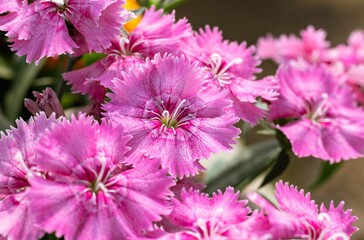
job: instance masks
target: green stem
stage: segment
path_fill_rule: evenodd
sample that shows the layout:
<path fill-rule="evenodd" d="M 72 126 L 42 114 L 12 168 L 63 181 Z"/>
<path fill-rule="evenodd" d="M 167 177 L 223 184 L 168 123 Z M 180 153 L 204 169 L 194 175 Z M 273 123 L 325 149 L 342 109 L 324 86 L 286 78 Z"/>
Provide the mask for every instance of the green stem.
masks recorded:
<path fill-rule="evenodd" d="M 61 73 L 59 73 L 58 84 L 56 89 L 56 93 L 59 100 L 61 101 L 61 99 L 65 91 L 66 87 L 66 82 L 61 75 Z M 67 66 L 65 70 L 65 72 L 67 72 L 71 71 L 79 58 L 68 57 L 68 61 Z"/>

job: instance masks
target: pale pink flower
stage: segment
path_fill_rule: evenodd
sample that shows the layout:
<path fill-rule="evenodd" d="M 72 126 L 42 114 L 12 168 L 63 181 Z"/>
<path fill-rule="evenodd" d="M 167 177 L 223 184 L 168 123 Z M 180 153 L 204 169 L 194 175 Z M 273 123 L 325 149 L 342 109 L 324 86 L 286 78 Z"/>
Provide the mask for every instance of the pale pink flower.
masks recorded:
<path fill-rule="evenodd" d="M 347 82 L 349 86 L 351 86 L 355 94 L 357 100 L 360 104 L 364 105 L 364 95 L 363 91 L 364 81 L 363 82 L 364 74 L 364 31 L 353 31 L 348 38 L 347 45 L 341 44 L 331 49 L 328 53 L 326 58 L 330 65 L 336 65 L 341 67 L 341 74 L 344 74 L 347 78 Z"/>
<path fill-rule="evenodd" d="M 272 234 L 272 239 L 293 238 L 314 239 L 349 239 L 354 232 L 358 230 L 353 224 L 358 218 L 351 215 L 351 210 L 344 210 L 342 201 L 336 209 L 331 201 L 329 211 L 322 205 L 319 212 L 318 206 L 315 203 L 315 201 L 310 199 L 310 193 L 305 194 L 303 190 L 298 191 L 297 187 L 290 185 L 281 181 L 276 184 L 276 190 L 275 195 L 278 202 L 278 209 L 257 193 L 248 194 L 248 197 L 251 201 L 259 206 L 266 212 L 270 227 L 267 231 Z"/>
<path fill-rule="evenodd" d="M 278 39 L 274 39 L 271 35 L 259 39 L 257 46 L 257 54 L 263 59 L 270 59 L 278 63 L 282 63 L 294 59 L 303 59 L 309 62 L 321 62 L 323 57 L 327 54 L 328 48 L 330 44 L 326 40 L 326 32 L 321 29 L 316 30 L 313 26 L 308 26 L 305 30 L 300 31 L 300 38 L 293 35 L 281 35 Z"/>
<path fill-rule="evenodd" d="M 41 58 L 45 57 L 55 56 L 66 53 L 74 53 L 74 49 L 81 47 L 90 52 L 92 51 L 101 52 L 111 45 L 111 41 L 117 38 L 120 33 L 120 28 L 130 15 L 126 10 L 121 7 L 124 2 L 123 0 L 106 0 L 100 1 L 78 0 L 36 0 L 28 5 L 24 5 L 15 18 L 5 23 L 1 22 L 0 30 L 7 31 L 6 35 L 12 43 L 11 49 L 21 56 L 26 55 L 27 62 L 38 62 Z M 67 28 L 66 22 L 73 26 Z"/>
<path fill-rule="evenodd" d="M 105 51 L 106 57 L 87 67 L 63 74 L 64 79 L 68 81 L 71 85 L 74 92 L 85 94 L 90 94 L 91 99 L 103 100 L 105 92 L 105 87 L 112 88 L 113 84 L 112 81 L 115 77 L 122 78 L 122 73 L 127 71 L 132 68 L 137 69 L 139 65 L 144 63 L 146 58 L 153 58 L 156 53 L 162 54 L 167 53 L 177 54 L 179 51 L 179 43 L 181 39 L 191 35 L 192 30 L 186 19 L 181 19 L 175 22 L 175 16 L 174 12 L 163 15 L 163 9 L 156 11 L 154 7 L 145 11 L 145 13 L 141 21 L 135 29 L 126 36 L 122 36 L 117 40 L 113 41 L 111 47 Z"/>
<path fill-rule="evenodd" d="M 211 153 L 229 149 L 234 142 L 233 138 L 237 136 L 240 131 L 232 125 L 239 120 L 225 112 L 225 109 L 231 106 L 231 101 L 226 98 L 227 92 L 221 91 L 214 87 L 206 85 L 208 80 L 202 69 L 197 66 L 198 62 L 193 62 L 184 56 L 176 57 L 169 55 L 161 57 L 158 53 L 153 60 L 148 60 L 141 70 L 123 74 L 123 80 L 115 79 L 113 93 L 109 94 L 110 102 L 104 105 L 105 114 L 108 119 L 124 126 L 126 132 L 134 136 L 129 142 L 133 156 L 145 153 L 161 158 L 162 168 L 166 168 L 171 175 L 180 177 L 196 174 L 202 167 L 197 161 L 202 158 L 208 158 Z"/>
<path fill-rule="evenodd" d="M 250 209 L 246 207 L 247 201 L 245 200 L 238 200 L 239 192 L 235 193 L 232 187 L 228 187 L 223 194 L 220 190 L 216 193 L 213 193 L 212 197 L 209 196 L 196 190 L 192 190 L 187 191 L 183 188 L 181 195 L 181 199 L 172 198 L 173 207 L 173 211 L 167 218 L 176 225 L 180 227 L 180 232 L 169 234 L 171 235 L 170 239 L 173 239 L 172 236 L 179 236 L 179 239 L 189 239 L 193 240 L 204 239 L 227 239 L 241 239 L 239 228 L 239 225 L 247 219 Z"/>
<path fill-rule="evenodd" d="M 364 125 L 364 112 L 361 108 L 357 107 L 352 93 L 349 87 L 340 81 L 339 77 L 334 75 L 323 65 L 312 65 L 302 62 L 291 62 L 290 64 L 281 66 L 277 74 L 280 85 L 281 92 L 278 100 L 272 103 L 270 107 L 270 120 L 287 119 L 290 121 L 285 125 L 276 126 L 284 133 L 291 143 L 293 152 L 300 157 L 314 156 L 321 159 L 330 161 L 331 163 L 361 157 L 364 153 L 364 147 L 361 143 L 364 139 L 363 129 Z"/>
<path fill-rule="evenodd" d="M 166 176 L 166 171 L 159 169 L 160 164 L 158 159 L 150 159 L 145 156 L 142 162 L 149 162 L 147 164 L 128 166 L 124 155 L 127 150 L 126 143 L 129 137 L 125 135 L 122 127 L 109 124 L 104 121 L 99 123 L 84 115 L 79 115 L 77 119 L 74 115 L 70 121 L 65 121 L 55 127 L 44 135 L 39 142 L 37 149 L 39 156 L 36 161 L 39 168 L 47 172 L 50 177 L 46 179 L 36 176 L 29 179 L 32 186 L 29 190 L 30 208 L 38 226 L 50 233 L 55 232 L 57 237 L 63 236 L 67 239 L 125 239 L 141 234 L 141 231 L 151 229 L 154 221 L 161 221 L 161 215 L 167 215 L 170 211 L 167 200 L 171 193 L 168 188 L 175 184 L 171 177 Z"/>
<path fill-rule="evenodd" d="M 255 81 L 255 73 L 261 72 L 257 67 L 260 62 L 257 57 L 253 55 L 255 50 L 254 46 L 248 47 L 246 43 L 229 42 L 223 39 L 222 33 L 217 27 L 211 28 L 207 26 L 192 37 L 184 39 L 181 49 L 183 52 L 194 59 L 199 61 L 200 66 L 204 67 L 211 76 L 211 83 L 216 85 L 221 89 L 226 89 L 229 93 L 228 97 L 233 101 L 232 112 L 242 119 L 254 125 L 265 115 L 265 111 L 254 105 L 259 97 L 269 101 L 275 100 L 278 95 L 278 85 L 274 77 L 267 77 L 259 81 Z"/>
<path fill-rule="evenodd" d="M 29 200 L 26 194 L 30 185 L 27 178 L 34 172 L 39 172 L 35 162 L 37 154 L 34 148 L 41 135 L 56 122 L 54 114 L 48 120 L 44 113 L 41 113 L 32 119 L 27 123 L 21 119 L 17 121 L 17 128 L 13 128 L 5 134 L 1 131 L 0 146 L 0 226 L 0 235 L 6 236 L 9 239 L 26 240 L 39 239 L 44 233 L 44 231 L 34 226 L 33 215 L 29 213 Z"/>

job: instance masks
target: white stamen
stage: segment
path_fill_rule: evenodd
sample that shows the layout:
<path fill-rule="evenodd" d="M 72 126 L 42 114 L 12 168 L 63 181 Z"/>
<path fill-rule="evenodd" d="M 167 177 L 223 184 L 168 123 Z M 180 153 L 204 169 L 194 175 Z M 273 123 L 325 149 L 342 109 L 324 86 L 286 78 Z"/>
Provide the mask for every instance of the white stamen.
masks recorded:
<path fill-rule="evenodd" d="M 188 104 L 187 106 L 186 104 L 187 100 L 185 99 L 180 100 L 176 106 L 174 108 L 172 112 L 166 109 L 165 105 L 163 100 L 158 100 L 154 99 L 154 103 L 157 109 L 157 111 L 148 110 L 147 112 L 149 112 L 155 116 L 151 117 L 150 120 L 160 121 L 162 123 L 159 130 L 159 134 L 164 132 L 168 129 L 172 129 L 173 133 L 176 134 L 176 128 L 181 126 L 187 124 L 187 121 L 195 118 L 195 114 L 191 113 L 185 114 L 187 115 L 181 118 L 182 114 L 184 114 L 189 108 Z"/>
<path fill-rule="evenodd" d="M 231 74 L 227 72 L 233 65 L 240 64 L 243 62 L 243 58 L 236 58 L 229 62 L 222 68 L 222 59 L 219 53 L 213 53 L 210 57 L 210 59 L 206 62 L 209 67 L 211 70 L 216 76 L 220 84 L 220 86 L 223 86 L 227 84 L 230 84 L 232 78 Z"/>
<path fill-rule="evenodd" d="M 329 110 L 328 99 L 328 95 L 327 93 L 323 93 L 321 97 L 322 99 L 320 103 L 318 105 L 313 111 L 312 116 L 311 114 L 311 119 L 315 120 L 316 119 L 320 118 L 326 115 L 327 111 Z"/>
<path fill-rule="evenodd" d="M 25 163 L 24 159 L 21 153 L 22 152 L 18 152 L 14 155 L 16 156 L 14 157 L 17 162 L 19 162 L 24 171 L 28 174 L 26 175 L 33 175 L 33 173 Z"/>
<path fill-rule="evenodd" d="M 65 1 L 63 0 L 50 0 L 50 2 L 54 3 L 58 6 L 61 7 L 65 6 Z"/>
<path fill-rule="evenodd" d="M 119 41 L 121 50 L 121 53 L 124 55 L 129 55 L 130 51 L 129 53 L 129 49 L 128 47 L 130 42 L 128 38 L 124 37 L 121 37 Z"/>
<path fill-rule="evenodd" d="M 174 110 L 172 113 L 172 114 L 171 118 L 173 119 L 177 119 L 178 115 L 179 117 L 181 113 L 184 112 L 185 108 L 182 109 L 183 104 L 186 102 L 186 99 L 183 99 Z"/>

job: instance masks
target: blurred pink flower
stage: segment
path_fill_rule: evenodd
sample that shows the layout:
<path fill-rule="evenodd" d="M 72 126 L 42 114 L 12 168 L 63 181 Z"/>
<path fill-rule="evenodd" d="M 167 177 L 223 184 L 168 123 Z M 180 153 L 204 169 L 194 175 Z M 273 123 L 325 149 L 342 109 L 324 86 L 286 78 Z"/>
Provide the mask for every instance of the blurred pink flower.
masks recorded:
<path fill-rule="evenodd" d="M 344 211 L 343 207 L 344 203 L 342 201 L 336 209 L 331 201 L 329 211 L 322 205 L 319 211 L 315 201 L 311 200 L 309 192 L 305 195 L 303 190 L 298 191 L 296 187 L 280 181 L 276 185 L 276 191 L 275 195 L 278 202 L 278 209 L 257 193 L 248 194 L 248 197 L 251 201 L 259 206 L 266 212 L 270 227 L 267 231 L 272 234 L 272 239 L 298 238 L 309 239 L 349 239 L 354 232 L 358 230 L 353 224 L 358 218 L 351 215 L 351 210 Z"/>
<path fill-rule="evenodd" d="M 122 127 L 108 124 L 103 120 L 101 124 L 84 115 L 79 115 L 77 119 L 74 115 L 70 121 L 65 121 L 46 133 L 41 139 L 37 148 L 39 156 L 36 161 L 40 169 L 47 172 L 50 178 L 46 179 L 36 176 L 29 179 L 32 186 L 29 190 L 30 208 L 38 226 L 50 233 L 55 232 L 57 237 L 64 235 L 65 239 L 125 239 L 129 237 L 138 236 L 141 232 L 152 228 L 153 222 L 161 220 L 161 215 L 169 214 L 168 197 L 172 194 L 169 189 L 175 182 L 166 175 L 166 171 L 159 169 L 160 164 L 158 159 L 142 159 L 149 164 L 129 166 L 124 155 L 127 150 L 126 144 L 129 138 L 124 133 Z"/>
<path fill-rule="evenodd" d="M 277 40 L 270 35 L 263 37 L 258 40 L 257 49 L 257 54 L 263 59 L 271 59 L 277 63 L 281 63 L 286 62 L 293 59 L 303 59 L 307 61 L 312 63 L 321 62 L 324 57 L 329 49 L 330 43 L 326 41 L 326 32 L 321 29 L 316 30 L 313 26 L 308 26 L 305 30 L 300 31 L 300 38 L 293 35 L 281 35 Z"/>
<path fill-rule="evenodd" d="M 145 153 L 153 156 L 160 157 L 162 168 L 166 168 L 171 175 L 180 177 L 196 174 L 201 167 L 197 160 L 203 158 L 208 158 L 211 153 L 229 149 L 234 142 L 233 138 L 237 137 L 240 131 L 232 125 L 238 121 L 238 119 L 226 113 L 225 109 L 231 106 L 231 101 L 226 99 L 227 91 L 220 91 L 214 87 L 206 85 L 207 79 L 202 69 L 197 66 L 198 62 L 193 62 L 184 56 L 176 57 L 169 55 L 161 57 L 158 53 L 153 60 L 148 60 L 141 70 L 133 71 L 123 75 L 123 80 L 115 80 L 114 93 L 109 94 L 110 102 L 104 105 L 105 115 L 111 121 L 123 125 L 126 132 L 134 136 L 129 142 L 133 156 Z"/>
<path fill-rule="evenodd" d="M 357 106 L 353 95 L 349 87 L 340 81 L 339 77 L 334 75 L 323 65 L 311 65 L 301 61 L 284 65 L 278 70 L 277 77 L 280 82 L 280 86 L 281 92 L 278 100 L 272 103 L 270 107 L 270 114 L 269 118 L 272 120 L 283 119 L 288 119 L 289 123 L 277 126 L 287 137 L 291 141 L 293 151 L 297 156 L 302 157 L 313 156 L 321 159 L 330 161 L 332 163 L 360 157 L 364 155 L 364 145 L 360 143 L 364 141 L 364 112 L 361 108 Z"/>

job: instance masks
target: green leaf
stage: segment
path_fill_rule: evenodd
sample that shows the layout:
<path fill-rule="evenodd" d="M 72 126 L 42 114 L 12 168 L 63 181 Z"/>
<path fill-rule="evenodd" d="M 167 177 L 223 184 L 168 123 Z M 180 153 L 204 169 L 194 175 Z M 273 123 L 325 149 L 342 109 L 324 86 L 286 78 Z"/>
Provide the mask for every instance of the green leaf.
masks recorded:
<path fill-rule="evenodd" d="M 257 130 L 257 134 L 262 135 L 270 136 L 274 136 L 276 134 L 276 130 L 272 129 L 260 129 L 262 130 Z"/>
<path fill-rule="evenodd" d="M 32 85 L 34 80 L 45 63 L 45 59 L 41 60 L 38 65 L 33 64 L 29 64 L 25 62 L 24 58 L 18 58 L 17 56 L 13 69 L 15 69 L 15 75 L 11 87 L 5 95 L 4 103 L 5 101 L 4 110 L 5 114 L 11 122 L 18 118 L 23 107 L 24 98 Z"/>
<path fill-rule="evenodd" d="M 263 142 L 253 145 L 247 147 L 241 152 L 245 153 L 234 159 L 234 164 L 231 164 L 231 166 L 217 173 L 216 174 L 216 169 L 212 178 L 207 176 L 206 182 L 207 186 L 204 191 L 208 193 L 214 192 L 218 189 L 224 189 L 228 186 L 239 187 L 243 188 L 245 186 L 267 169 L 269 168 L 276 159 L 281 149 L 278 142 L 274 139 L 270 139 Z"/>
<path fill-rule="evenodd" d="M 288 154 L 283 150 L 282 150 L 277 157 L 273 166 L 269 173 L 266 176 L 260 186 L 260 188 L 262 187 L 273 180 L 274 179 L 282 174 L 287 168 L 289 164 L 290 160 L 290 158 Z"/>
<path fill-rule="evenodd" d="M 138 5 L 146 7 L 150 6 L 149 5 L 149 0 L 137 0 Z"/>
<path fill-rule="evenodd" d="M 332 164 L 330 164 L 330 162 L 325 161 L 321 161 L 321 170 L 317 178 L 316 179 L 309 188 L 310 189 L 312 190 L 318 187 L 328 180 L 343 164 L 343 162 L 336 163 Z"/>
<path fill-rule="evenodd" d="M 91 54 L 86 54 L 82 56 L 82 60 L 85 65 L 88 66 L 104 57 L 106 55 L 102 53 L 89 53 Z"/>
<path fill-rule="evenodd" d="M 167 0 L 163 1 L 163 2 L 161 6 L 165 11 L 169 12 L 175 9 L 180 5 L 188 1 L 189 0 Z"/>
<path fill-rule="evenodd" d="M 63 237 L 59 238 L 58 239 L 55 235 L 55 233 L 50 234 L 46 233 L 40 240 L 61 240 L 65 239 Z"/>
<path fill-rule="evenodd" d="M 177 7 L 183 3 L 189 1 L 187 0 L 137 0 L 138 4 L 141 6 L 147 7 L 149 8 L 153 5 L 158 9 L 162 8 L 166 11 L 164 12 L 169 12 Z"/>
<path fill-rule="evenodd" d="M 282 148 L 283 149 L 287 151 L 291 151 L 292 147 L 290 142 L 288 138 L 283 134 L 283 132 L 277 129 L 276 130 L 276 139 L 279 141 L 280 145 Z"/>

